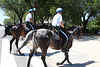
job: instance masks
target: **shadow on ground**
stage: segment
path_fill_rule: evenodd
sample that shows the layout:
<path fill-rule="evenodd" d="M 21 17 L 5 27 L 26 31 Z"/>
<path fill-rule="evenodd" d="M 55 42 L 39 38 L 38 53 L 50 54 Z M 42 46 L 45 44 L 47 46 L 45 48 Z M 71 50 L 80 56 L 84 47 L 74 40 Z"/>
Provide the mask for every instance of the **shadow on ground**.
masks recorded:
<path fill-rule="evenodd" d="M 48 57 L 58 53 L 60 53 L 60 51 L 55 51 L 57 52 L 47 53 L 46 57 L 47 55 Z M 35 55 L 37 56 L 41 56 L 41 52 L 36 52 Z"/>
<path fill-rule="evenodd" d="M 81 63 L 76 63 L 71 65 L 67 64 L 62 65 L 64 66 L 58 66 L 61 67 L 86 67 L 86 66 L 97 62 L 93 61 L 87 61 L 89 62 Z"/>

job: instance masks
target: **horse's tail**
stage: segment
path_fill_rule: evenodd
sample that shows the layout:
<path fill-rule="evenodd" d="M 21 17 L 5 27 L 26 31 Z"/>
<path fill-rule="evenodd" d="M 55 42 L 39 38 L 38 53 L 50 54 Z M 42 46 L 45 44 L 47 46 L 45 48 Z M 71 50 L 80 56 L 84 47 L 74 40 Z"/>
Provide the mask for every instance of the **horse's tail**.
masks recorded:
<path fill-rule="evenodd" d="M 6 29 L 7 31 L 7 27 L 5 25 L 5 32 L 2 38 L 4 38 L 7 34 Z"/>
<path fill-rule="evenodd" d="M 5 33 L 4 36 L 2 37 L 3 39 L 6 35 Z"/>
<path fill-rule="evenodd" d="M 27 44 L 31 39 L 32 41 L 33 33 L 36 32 L 32 30 L 32 31 L 29 32 L 26 36 L 22 45 L 17 51 L 20 51 L 20 49 L 27 45 Z"/>
<path fill-rule="evenodd" d="M 2 38 L 3 38 L 7 35 L 9 35 L 8 32 L 9 32 L 6 26 L 5 31 L 5 33 Z"/>

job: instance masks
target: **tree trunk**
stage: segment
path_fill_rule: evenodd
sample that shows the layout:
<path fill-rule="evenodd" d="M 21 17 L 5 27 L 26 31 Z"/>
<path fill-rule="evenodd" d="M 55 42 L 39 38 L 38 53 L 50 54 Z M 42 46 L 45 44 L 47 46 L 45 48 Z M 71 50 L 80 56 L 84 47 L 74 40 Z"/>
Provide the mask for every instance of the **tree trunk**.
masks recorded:
<path fill-rule="evenodd" d="M 22 16 L 20 19 L 20 24 L 22 24 Z"/>
<path fill-rule="evenodd" d="M 87 31 L 86 27 L 91 16 L 92 16 L 93 12 L 94 11 L 91 11 L 87 19 L 85 19 L 85 14 L 83 17 L 83 22 L 81 21 L 83 25 L 83 32 L 86 33 Z"/>
<path fill-rule="evenodd" d="M 86 25 L 87 27 L 87 22 L 84 22 L 83 25 L 83 33 L 86 33 L 87 32 Z"/>
<path fill-rule="evenodd" d="M 41 21 L 42 25 L 44 22 L 43 18 Z"/>
<path fill-rule="evenodd" d="M 14 25 L 16 25 L 15 19 L 16 21 L 15 17 L 16 18 L 14 13 Z"/>

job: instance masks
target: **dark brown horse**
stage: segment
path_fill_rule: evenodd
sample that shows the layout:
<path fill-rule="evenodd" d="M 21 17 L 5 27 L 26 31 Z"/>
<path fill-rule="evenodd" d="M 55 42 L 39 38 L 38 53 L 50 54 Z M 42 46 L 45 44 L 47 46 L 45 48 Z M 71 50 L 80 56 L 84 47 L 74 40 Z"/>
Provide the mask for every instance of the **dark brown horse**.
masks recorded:
<path fill-rule="evenodd" d="M 11 29 L 11 33 L 13 37 L 12 38 L 10 41 L 10 54 L 12 50 L 12 44 L 15 39 L 17 41 L 15 43 L 17 48 L 18 48 L 18 44 L 20 36 L 21 36 L 25 37 L 26 35 L 26 34 L 30 31 L 26 29 L 28 28 L 23 25 L 19 24 L 20 25 L 14 25 Z M 44 24 L 40 24 L 42 25 L 36 25 L 35 27 L 36 29 L 43 28 L 48 28 L 48 25 Z M 19 53 L 21 53 L 20 50 Z"/>
<path fill-rule="evenodd" d="M 20 50 L 20 49 L 24 47 L 26 44 L 27 46 L 27 44 L 31 39 L 33 43 L 33 48 L 30 54 L 29 53 L 29 57 L 27 67 L 31 66 L 30 65 L 30 62 L 33 55 L 37 49 L 37 48 L 41 47 L 40 48 L 42 52 L 42 54 L 41 58 L 43 62 L 45 67 L 47 67 L 47 65 L 45 61 L 46 53 L 47 55 L 47 50 L 49 47 L 53 49 L 57 50 L 61 49 L 62 43 L 62 41 L 60 40 L 55 40 L 59 38 L 59 36 L 52 31 L 48 29 L 39 29 L 35 31 L 30 31 L 25 38 L 25 39 L 22 45 L 18 50 L 19 52 Z M 71 34 L 67 32 L 66 33 L 67 37 L 68 35 L 68 42 L 64 44 L 66 44 L 66 48 L 69 49 L 72 47 L 73 38 Z M 64 60 L 60 63 L 57 63 L 57 65 L 58 65 L 62 64 L 66 61 L 66 59 L 69 64 L 73 64 L 69 61 L 69 57 L 68 52 L 64 52 L 65 56 Z"/>

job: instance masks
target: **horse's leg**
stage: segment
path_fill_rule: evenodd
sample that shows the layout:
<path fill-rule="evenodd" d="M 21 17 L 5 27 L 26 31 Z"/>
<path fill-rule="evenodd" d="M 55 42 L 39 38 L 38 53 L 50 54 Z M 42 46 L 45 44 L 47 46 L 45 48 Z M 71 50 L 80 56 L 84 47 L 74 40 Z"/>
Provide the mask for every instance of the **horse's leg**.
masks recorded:
<path fill-rule="evenodd" d="M 47 50 L 42 50 L 42 54 L 41 58 L 45 67 L 48 67 L 46 63 L 45 59 L 47 52 Z"/>
<path fill-rule="evenodd" d="M 16 43 L 15 43 L 18 50 L 18 46 L 19 38 L 19 37 L 16 39 Z M 22 52 L 18 51 L 19 53 L 20 55 L 21 53 Z"/>
<path fill-rule="evenodd" d="M 10 41 L 10 54 L 12 49 L 12 44 L 15 39 L 14 36 Z"/>
<path fill-rule="evenodd" d="M 29 57 L 27 67 L 30 67 L 30 62 L 32 57 L 36 50 L 34 47 L 29 55 Z"/>
<path fill-rule="evenodd" d="M 69 61 L 69 57 L 68 52 L 65 52 L 65 56 L 64 60 L 60 63 L 58 61 L 57 65 L 61 65 L 62 64 L 67 60 L 67 61 L 70 65 L 73 64 Z"/>
<path fill-rule="evenodd" d="M 71 65 L 73 64 L 69 61 L 69 57 L 68 53 L 65 53 L 65 55 L 67 58 L 67 62 Z"/>

